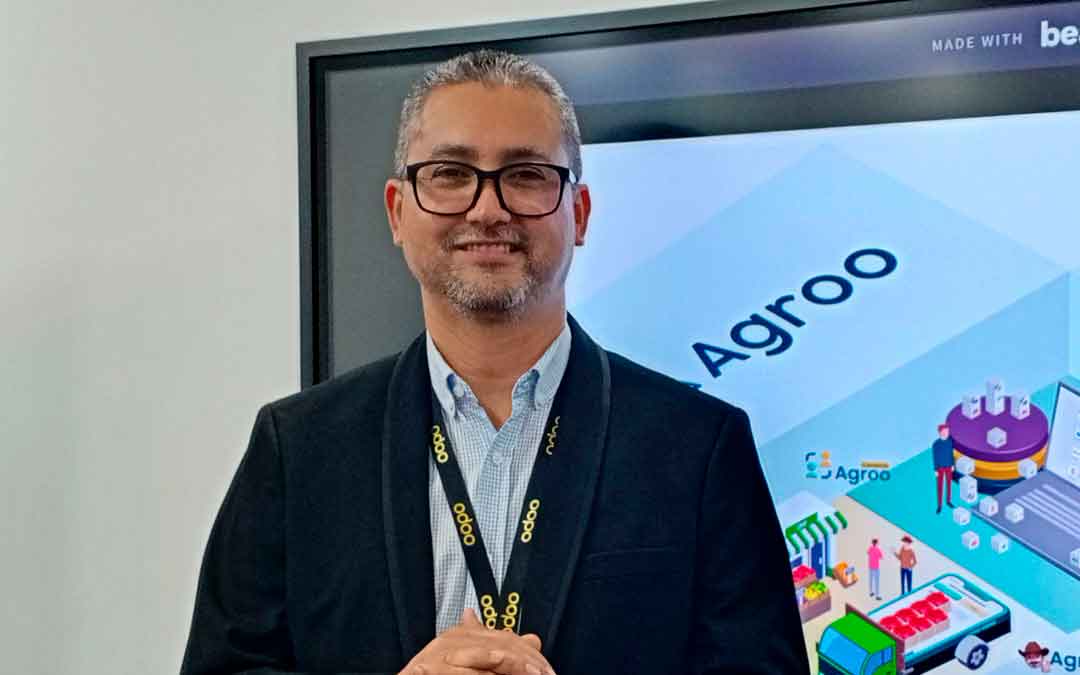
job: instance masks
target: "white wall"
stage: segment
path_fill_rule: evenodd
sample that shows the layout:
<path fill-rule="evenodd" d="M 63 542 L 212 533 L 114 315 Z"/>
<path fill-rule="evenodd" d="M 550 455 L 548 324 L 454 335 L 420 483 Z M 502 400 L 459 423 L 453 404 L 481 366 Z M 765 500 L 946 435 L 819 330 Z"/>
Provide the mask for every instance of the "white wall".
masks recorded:
<path fill-rule="evenodd" d="M 466 0 L 430 3 L 420 11 L 377 0 L 316 2 L 239 0 L 214 2 L 7 0 L 0 7 L 0 451 L 0 671 L 15 673 L 165 673 L 177 671 L 190 619 L 198 564 L 210 526 L 260 404 L 299 389 L 299 340 L 295 48 L 297 42 L 661 5 L 655 0 Z"/>

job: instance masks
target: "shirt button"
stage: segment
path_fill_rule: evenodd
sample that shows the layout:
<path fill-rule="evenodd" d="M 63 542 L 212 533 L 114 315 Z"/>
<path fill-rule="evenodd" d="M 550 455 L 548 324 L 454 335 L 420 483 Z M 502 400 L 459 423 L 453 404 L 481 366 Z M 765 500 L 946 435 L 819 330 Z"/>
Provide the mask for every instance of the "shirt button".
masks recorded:
<path fill-rule="evenodd" d="M 504 455 L 499 452 L 493 452 L 490 456 L 491 461 L 495 466 L 499 466 L 502 463 Z"/>

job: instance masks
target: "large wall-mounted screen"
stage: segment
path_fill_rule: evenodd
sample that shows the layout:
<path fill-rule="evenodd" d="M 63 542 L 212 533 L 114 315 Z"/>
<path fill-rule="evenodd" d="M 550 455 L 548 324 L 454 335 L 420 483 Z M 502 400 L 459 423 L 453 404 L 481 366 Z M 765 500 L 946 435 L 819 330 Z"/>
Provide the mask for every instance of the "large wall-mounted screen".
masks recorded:
<path fill-rule="evenodd" d="M 585 247 L 577 249 L 567 287 L 569 312 L 604 346 L 748 411 L 788 548 L 793 588 L 814 673 L 1076 672 L 1080 662 L 1080 2 L 1024 3 L 866 3 L 732 16 L 722 5 L 568 20 L 423 36 L 323 44 L 301 49 L 301 145 L 305 239 L 305 384 L 317 382 L 403 345 L 421 328 L 415 287 L 390 243 L 380 205 L 382 181 L 389 171 L 397 101 L 425 66 L 473 46 L 495 46 L 522 52 L 551 69 L 577 103 L 584 140 L 584 175 L 594 207 Z"/>

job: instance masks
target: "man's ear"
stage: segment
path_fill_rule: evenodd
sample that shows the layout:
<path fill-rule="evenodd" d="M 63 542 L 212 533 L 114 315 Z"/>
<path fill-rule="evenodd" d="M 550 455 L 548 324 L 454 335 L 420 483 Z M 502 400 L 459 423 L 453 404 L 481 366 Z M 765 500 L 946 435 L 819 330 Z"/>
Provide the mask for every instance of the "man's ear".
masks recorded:
<path fill-rule="evenodd" d="M 391 178 L 386 181 L 384 189 L 384 200 L 389 226 L 392 234 L 393 242 L 396 246 L 400 247 L 402 243 L 400 232 L 400 228 L 404 193 L 404 180 L 397 178 Z"/>
<path fill-rule="evenodd" d="M 582 183 L 574 186 L 575 245 L 580 246 L 584 245 L 589 219 L 591 212 L 591 198 L 588 186 Z"/>

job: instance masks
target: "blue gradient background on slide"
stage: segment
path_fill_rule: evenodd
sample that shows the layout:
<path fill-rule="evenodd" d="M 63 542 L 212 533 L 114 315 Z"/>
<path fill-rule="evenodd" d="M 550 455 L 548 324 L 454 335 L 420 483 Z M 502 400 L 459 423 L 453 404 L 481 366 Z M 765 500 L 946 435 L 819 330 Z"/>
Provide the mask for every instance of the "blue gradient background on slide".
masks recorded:
<path fill-rule="evenodd" d="M 987 376 L 1001 376 L 1010 390 L 1036 391 L 1080 369 L 1080 196 L 1076 187 L 1080 149 L 1080 113 L 1070 112 L 586 146 L 584 150 L 585 180 L 592 189 L 594 211 L 585 247 L 579 249 L 568 283 L 569 309 L 603 345 L 749 410 L 769 484 L 778 502 L 807 487 L 802 460 L 805 451 L 828 449 L 843 457 L 901 462 L 925 450 L 944 416 L 964 392 L 979 390 Z M 793 346 L 776 356 L 738 347 L 728 334 L 733 326 L 754 313 L 763 315 L 792 334 Z M 886 249 L 898 257 L 898 269 L 882 279 L 854 279 L 844 273 L 844 259 L 855 250 L 872 247 Z M 800 295 L 802 283 L 822 273 L 849 277 L 853 297 L 830 306 L 811 304 Z M 751 354 L 749 360 L 728 362 L 714 379 L 690 346 L 698 341 Z M 797 297 L 784 308 L 807 323 L 797 329 L 765 311 L 765 306 L 786 293 Z M 813 491 L 828 500 L 852 488 L 842 481 L 820 481 Z M 747 330 L 743 336 L 758 340 L 765 335 Z M 821 285 L 820 294 L 835 292 L 835 286 Z"/>
<path fill-rule="evenodd" d="M 951 517 L 935 512 L 929 447 L 940 423 L 966 392 L 982 392 L 988 377 L 1003 378 L 1007 392 L 1025 391 L 1048 413 L 1057 383 L 1080 374 L 1080 112 L 838 128 L 589 146 L 584 149 L 585 178 L 592 191 L 594 210 L 585 247 L 578 249 L 567 286 L 569 309 L 604 346 L 748 410 L 772 495 L 778 504 L 805 490 L 830 503 L 846 497 L 948 559 L 950 564 L 1004 593 L 1014 612 L 1012 634 L 997 651 L 1000 664 L 1033 637 L 1054 641 L 1056 649 L 1080 651 L 1080 581 L 1017 541 L 1008 555 L 966 548 Z M 828 451 L 837 465 L 858 466 L 863 461 L 889 462 L 892 479 L 878 482 L 807 478 L 804 455 Z M 792 346 L 775 356 L 737 346 L 730 335 L 732 328 L 756 312 L 791 334 Z M 866 247 L 885 249 L 897 257 L 897 269 L 881 279 L 857 279 L 844 270 L 845 257 Z M 851 281 L 852 297 L 835 305 L 814 304 L 801 295 L 802 284 L 819 275 L 840 275 Z M 715 379 L 691 347 L 697 341 L 750 354 L 750 359 L 725 363 Z M 796 297 L 783 308 L 806 323 L 797 328 L 764 309 L 785 294 Z M 993 527 L 978 522 L 968 526 L 989 542 Z M 765 329 L 747 329 L 742 337 L 762 341 Z M 874 272 L 881 262 L 867 256 L 859 267 Z M 821 284 L 819 295 L 835 294 L 836 285 Z M 942 675 L 963 671 L 956 663 L 941 668 Z M 809 646 L 821 636 L 810 632 Z"/>

